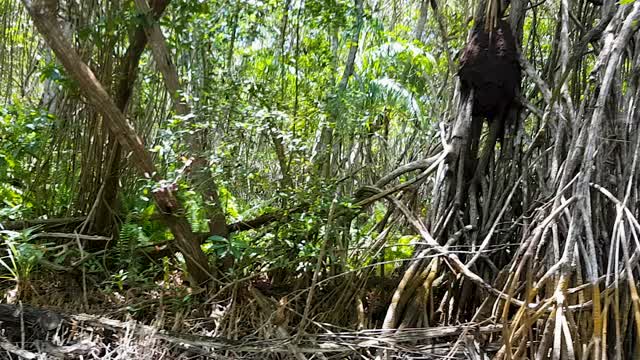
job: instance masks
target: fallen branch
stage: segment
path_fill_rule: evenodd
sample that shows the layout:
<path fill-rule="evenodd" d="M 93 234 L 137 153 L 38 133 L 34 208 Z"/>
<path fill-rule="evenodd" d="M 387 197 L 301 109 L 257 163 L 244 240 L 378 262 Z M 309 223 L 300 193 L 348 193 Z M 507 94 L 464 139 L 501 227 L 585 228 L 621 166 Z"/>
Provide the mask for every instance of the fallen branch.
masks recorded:
<path fill-rule="evenodd" d="M 38 354 L 22 349 L 21 349 L 7 340 L 5 337 L 0 337 L 0 348 L 1 348 L 10 353 L 18 356 L 24 359 L 36 359 L 38 356 Z"/>
<path fill-rule="evenodd" d="M 42 232 L 35 235 L 34 234 L 34 238 L 57 238 L 72 239 L 76 239 L 94 241 L 108 241 L 112 240 L 112 237 L 99 236 L 95 235 L 88 235 L 73 233 L 58 233 Z"/>
<path fill-rule="evenodd" d="M 9 221 L 0 223 L 0 229 L 9 230 L 22 230 L 31 227 L 41 225 L 45 227 L 55 227 L 78 223 L 84 221 L 87 217 L 71 217 L 69 218 L 40 219 L 25 220 Z"/>
<path fill-rule="evenodd" d="M 228 225 L 228 230 L 230 233 L 243 231 L 252 230 L 265 226 L 282 219 L 286 216 L 290 214 L 298 213 L 308 208 L 308 204 L 302 204 L 290 209 L 285 211 L 279 210 L 261 215 L 253 219 L 245 221 L 241 221 Z"/>

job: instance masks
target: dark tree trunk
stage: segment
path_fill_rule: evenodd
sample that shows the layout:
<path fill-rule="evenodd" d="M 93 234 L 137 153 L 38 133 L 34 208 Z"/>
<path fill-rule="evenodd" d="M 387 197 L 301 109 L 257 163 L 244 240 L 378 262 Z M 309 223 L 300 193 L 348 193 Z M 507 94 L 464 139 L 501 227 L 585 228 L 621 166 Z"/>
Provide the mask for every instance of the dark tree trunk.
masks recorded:
<path fill-rule="evenodd" d="M 116 138 L 111 133 L 109 139 L 109 143 L 113 145 L 108 154 L 109 161 L 105 175 L 103 195 L 98 204 L 95 216 L 94 232 L 107 235 L 114 233 L 114 212 L 118 207 L 118 203 L 117 199 L 119 190 L 118 186 L 120 177 L 122 154 L 122 149 Z M 138 71 L 139 61 L 147 43 L 147 38 L 144 32 L 142 25 L 136 27 L 130 39 L 130 44 L 120 65 L 118 82 L 114 99 L 117 107 L 122 113 L 126 113 L 126 109 L 132 94 Z M 169 0 L 153 0 L 151 4 L 154 18 L 159 19 L 169 3 Z"/>

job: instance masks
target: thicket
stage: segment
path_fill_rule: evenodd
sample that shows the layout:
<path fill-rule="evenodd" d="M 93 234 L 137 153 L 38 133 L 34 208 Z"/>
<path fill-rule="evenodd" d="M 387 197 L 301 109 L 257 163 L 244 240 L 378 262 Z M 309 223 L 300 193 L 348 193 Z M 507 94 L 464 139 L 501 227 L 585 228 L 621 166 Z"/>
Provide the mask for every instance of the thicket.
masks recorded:
<path fill-rule="evenodd" d="M 286 354 L 297 358 L 363 356 L 489 356 L 501 359 L 579 359 L 632 358 L 640 353 L 640 299 L 637 292 L 640 223 L 638 101 L 640 97 L 640 1 L 512 1 L 507 16 L 519 42 L 523 76 L 517 127 L 495 148 L 484 177 L 472 187 L 464 181 L 462 160 L 471 122 L 471 101 L 461 95 L 457 79 L 459 53 L 487 4 L 483 1 L 319 0 L 252 1 L 120 0 L 56 1 L 0 0 L 0 237 L 5 241 L 0 262 L 6 303 L 28 303 L 70 313 L 91 312 L 122 320 L 133 318 L 174 333 L 158 335 L 145 326 L 127 333 L 127 324 L 77 317 L 72 320 L 107 329 L 98 336 L 102 345 L 80 346 L 83 332 L 57 338 L 56 346 L 76 342 L 76 350 L 96 357 L 193 355 L 266 358 Z M 0 339 L 3 350 L 22 337 L 22 351 L 33 350 L 19 332 Z M 40 312 L 32 320 L 47 330 Z"/>

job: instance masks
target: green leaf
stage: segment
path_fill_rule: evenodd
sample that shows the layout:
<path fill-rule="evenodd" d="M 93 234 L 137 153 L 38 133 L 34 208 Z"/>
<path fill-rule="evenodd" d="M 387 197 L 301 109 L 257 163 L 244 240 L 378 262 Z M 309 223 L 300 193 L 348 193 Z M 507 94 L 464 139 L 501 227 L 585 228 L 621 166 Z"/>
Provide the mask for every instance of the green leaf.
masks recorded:
<path fill-rule="evenodd" d="M 213 235 L 209 237 L 208 236 L 208 240 L 214 242 L 227 242 L 229 241 L 225 238 L 221 236 L 217 235 Z"/>

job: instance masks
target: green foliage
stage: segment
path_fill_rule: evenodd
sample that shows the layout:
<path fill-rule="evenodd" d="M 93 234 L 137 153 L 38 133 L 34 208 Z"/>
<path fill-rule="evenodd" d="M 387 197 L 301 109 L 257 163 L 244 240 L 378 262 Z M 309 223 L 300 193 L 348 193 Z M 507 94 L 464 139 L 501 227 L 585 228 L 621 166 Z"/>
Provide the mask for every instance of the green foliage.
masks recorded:
<path fill-rule="evenodd" d="M 40 77 L 41 81 L 46 81 L 48 80 L 57 85 L 61 87 L 69 88 L 71 83 L 69 79 L 64 75 L 64 72 L 60 65 L 54 62 L 46 62 L 42 61 L 43 63 L 40 70 Z"/>
<path fill-rule="evenodd" d="M 129 270 L 135 270 L 138 268 L 137 257 L 135 253 L 136 248 L 143 242 L 147 240 L 141 226 L 131 222 L 130 221 L 125 221 L 120 228 L 119 236 L 117 241 L 116 248 L 118 259 L 121 264 L 126 264 Z"/>
<path fill-rule="evenodd" d="M 229 239 L 218 236 L 210 236 L 207 240 L 203 247 L 206 252 L 215 254 L 217 258 L 221 259 L 227 256 L 234 258 L 234 260 L 242 262 L 244 257 L 251 257 L 252 254 L 247 254 L 246 250 L 250 248 L 248 243 L 248 239 L 242 236 L 233 236 Z"/>
<path fill-rule="evenodd" d="M 191 195 L 184 201 L 186 216 L 190 223 L 192 228 L 192 231 L 197 233 L 202 232 L 207 232 L 209 229 L 207 224 L 206 213 L 204 210 L 204 207 L 201 200 L 197 197 L 195 192 L 189 191 L 186 195 Z"/>
<path fill-rule="evenodd" d="M 35 227 L 18 232 L 5 230 L 0 231 L 0 238 L 6 246 L 6 255 L 0 258 L 0 265 L 7 271 L 8 275 L 0 275 L 0 278 L 6 279 L 15 282 L 19 290 L 21 290 L 28 286 L 32 273 L 37 266 L 39 259 L 43 257 L 45 251 L 43 247 L 30 243 L 34 235 Z"/>
<path fill-rule="evenodd" d="M 120 269 L 119 271 L 115 273 L 111 276 L 111 280 L 109 282 L 110 285 L 117 288 L 120 292 L 124 290 L 124 286 L 129 275 L 127 271 Z"/>
<path fill-rule="evenodd" d="M 396 239 L 392 239 L 389 243 L 387 247 L 384 252 L 384 260 L 406 260 L 410 259 L 414 249 L 413 242 L 419 241 L 419 237 L 415 235 L 405 235 Z M 385 273 L 389 274 L 393 272 L 394 269 L 400 265 L 399 261 L 398 263 L 389 263 L 385 264 Z"/>
<path fill-rule="evenodd" d="M 356 215 L 350 196 L 360 185 L 370 184 L 398 164 L 421 156 L 428 128 L 446 111 L 446 99 L 451 92 L 449 53 L 444 51 L 436 20 L 430 17 L 423 42 L 412 40 L 416 14 L 415 3 L 397 9 L 365 2 L 364 16 L 361 22 L 352 0 L 312 0 L 301 2 L 263 1 L 175 0 L 159 20 L 182 84 L 181 95 L 193 110 L 187 115 L 176 115 L 150 50 L 142 55 L 133 95 L 125 112 L 155 158 L 160 182 L 135 176 L 125 153 L 120 174 L 119 208 L 113 210 L 121 223 L 114 251 L 119 272 L 113 279 L 115 289 L 139 274 L 135 248 L 172 239 L 170 231 L 157 220 L 151 194 L 163 187 L 177 194 L 193 232 L 206 233 L 209 229 L 203 190 L 215 183 L 228 223 L 251 219 L 270 212 L 284 212 L 279 220 L 257 230 L 232 234 L 228 239 L 211 238 L 202 246 L 214 258 L 232 257 L 243 271 L 285 269 L 292 272 L 312 269 L 326 235 L 329 210 L 336 191 L 342 194 L 337 208 L 345 214 Z M 104 180 L 112 140 L 99 117 L 90 112 L 75 85 L 49 53 L 37 57 L 36 68 L 49 93 L 78 102 L 75 106 L 59 105 L 60 119 L 24 104 L 38 104 L 43 91 L 0 109 L 0 219 L 48 214 L 74 214 L 78 202 L 83 202 L 84 214 L 90 209 Z M 144 23 L 132 1 L 81 16 L 72 37 L 85 60 L 113 95 L 133 29 Z M 330 239 L 346 249 L 369 246 L 377 234 L 372 230 L 386 210 L 377 206 L 356 219 L 357 227 L 338 224 Z M 315 164 L 322 127 L 332 128 L 333 169 L 327 176 L 317 174 Z M 449 28 L 449 45 L 453 50 L 461 45 L 468 26 L 460 13 L 449 9 L 458 3 L 441 7 Z M 192 158 L 203 158 L 215 177 L 199 183 L 192 182 Z M 340 85 L 355 31 L 360 35 L 353 74 Z M 74 137 L 68 144 L 52 144 L 54 130 L 64 139 L 70 126 L 75 126 Z M 386 257 L 403 257 L 405 247 L 399 241 Z M 287 210 L 303 204 L 305 209 L 286 214 Z"/>
<path fill-rule="evenodd" d="M 0 218 L 18 218 L 23 215 L 28 216 L 35 200 L 27 189 L 35 174 L 34 160 L 38 158 L 43 151 L 48 139 L 48 132 L 55 123 L 55 117 L 43 110 L 26 106 L 17 100 L 11 105 L 0 108 L 0 201 Z"/>

